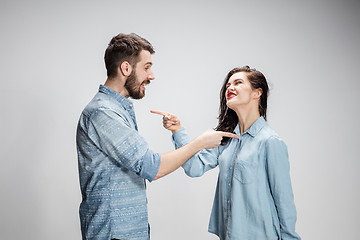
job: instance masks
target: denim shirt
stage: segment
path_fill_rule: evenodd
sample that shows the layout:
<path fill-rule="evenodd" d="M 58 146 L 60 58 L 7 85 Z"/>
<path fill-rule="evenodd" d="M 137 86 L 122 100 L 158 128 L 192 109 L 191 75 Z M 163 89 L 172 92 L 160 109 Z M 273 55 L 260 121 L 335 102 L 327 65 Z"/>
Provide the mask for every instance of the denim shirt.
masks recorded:
<path fill-rule="evenodd" d="M 149 239 L 149 231 L 147 210 L 146 187 L 145 179 L 152 181 L 157 174 L 160 164 L 160 154 L 152 152 L 146 142 L 138 133 L 134 110 L 131 101 L 106 86 L 100 85 L 99 91 L 82 112 L 78 123 L 76 140 L 77 146 L 79 175 L 82 198 L 79 211 L 83 239 L 100 240 L 115 238 L 120 239 Z"/>
<path fill-rule="evenodd" d="M 240 135 L 239 126 L 233 131 L 241 137 L 238 139 L 231 138 L 229 142 L 216 148 L 203 150 L 196 154 L 182 166 L 188 176 L 198 177 L 214 167 L 219 166 L 219 173 L 217 185 L 209 226 L 209 232 L 216 234 L 223 240 L 257 240 L 300 239 L 299 235 L 295 232 L 296 212 L 290 178 L 287 148 L 285 144 L 266 122 L 263 117 L 259 117 L 247 131 Z M 183 129 L 173 134 L 173 139 L 176 149 L 189 142 L 187 133 Z"/>

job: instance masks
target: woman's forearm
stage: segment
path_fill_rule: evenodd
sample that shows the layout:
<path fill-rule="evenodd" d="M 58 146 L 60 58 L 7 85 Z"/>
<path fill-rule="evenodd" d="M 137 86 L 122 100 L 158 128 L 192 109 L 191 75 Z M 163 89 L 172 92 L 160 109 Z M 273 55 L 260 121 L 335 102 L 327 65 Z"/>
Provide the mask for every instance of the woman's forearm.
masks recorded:
<path fill-rule="evenodd" d="M 199 151 L 203 149 L 202 145 L 199 139 L 195 139 L 195 140 L 176 150 L 167 153 L 161 154 L 161 162 L 159 170 L 154 180 L 158 179 L 174 171 L 184 164 L 190 158 Z"/>

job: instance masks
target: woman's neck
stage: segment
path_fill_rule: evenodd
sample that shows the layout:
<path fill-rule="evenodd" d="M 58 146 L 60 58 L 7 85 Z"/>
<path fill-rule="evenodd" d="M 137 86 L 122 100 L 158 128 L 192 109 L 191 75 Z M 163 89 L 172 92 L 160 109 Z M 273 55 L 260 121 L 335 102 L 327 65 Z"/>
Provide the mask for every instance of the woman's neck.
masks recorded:
<path fill-rule="evenodd" d="M 258 110 L 252 109 L 236 109 L 235 111 L 237 115 L 239 120 L 240 134 L 242 134 L 249 129 L 252 125 L 260 116 L 260 114 Z"/>

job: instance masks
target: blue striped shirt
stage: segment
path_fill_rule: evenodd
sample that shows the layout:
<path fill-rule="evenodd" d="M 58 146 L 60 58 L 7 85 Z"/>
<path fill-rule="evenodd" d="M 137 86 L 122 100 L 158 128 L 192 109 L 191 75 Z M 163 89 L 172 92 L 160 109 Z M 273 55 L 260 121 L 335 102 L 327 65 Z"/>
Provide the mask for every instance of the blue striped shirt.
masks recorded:
<path fill-rule="evenodd" d="M 92 240 L 102 240 L 114 238 L 121 239 L 136 239 L 140 240 L 149 239 L 149 231 L 147 210 L 146 187 L 145 179 L 151 182 L 155 177 L 158 171 L 161 159 L 160 154 L 152 152 L 144 139 L 139 135 L 134 111 L 131 101 L 106 86 L 100 85 L 99 91 L 82 112 L 78 123 L 76 140 L 77 146 L 79 175 L 82 198 L 79 211 L 83 239 Z"/>

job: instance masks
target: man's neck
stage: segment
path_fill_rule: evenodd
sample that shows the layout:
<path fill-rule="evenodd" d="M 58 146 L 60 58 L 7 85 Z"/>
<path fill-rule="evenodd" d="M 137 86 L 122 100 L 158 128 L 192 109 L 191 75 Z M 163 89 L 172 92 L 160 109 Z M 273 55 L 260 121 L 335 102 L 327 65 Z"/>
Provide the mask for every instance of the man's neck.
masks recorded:
<path fill-rule="evenodd" d="M 114 90 L 122 95 L 127 98 L 129 98 L 129 94 L 125 87 L 124 88 L 124 83 L 121 79 L 115 78 L 107 78 L 107 79 L 104 85 Z"/>

